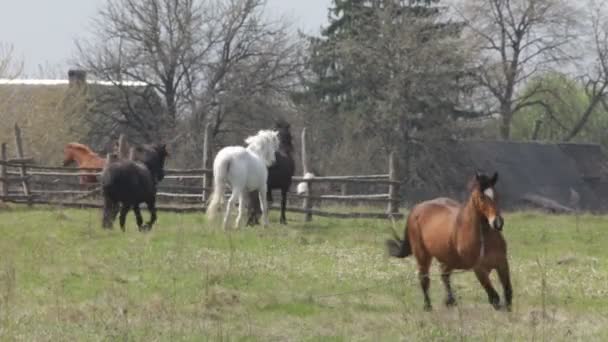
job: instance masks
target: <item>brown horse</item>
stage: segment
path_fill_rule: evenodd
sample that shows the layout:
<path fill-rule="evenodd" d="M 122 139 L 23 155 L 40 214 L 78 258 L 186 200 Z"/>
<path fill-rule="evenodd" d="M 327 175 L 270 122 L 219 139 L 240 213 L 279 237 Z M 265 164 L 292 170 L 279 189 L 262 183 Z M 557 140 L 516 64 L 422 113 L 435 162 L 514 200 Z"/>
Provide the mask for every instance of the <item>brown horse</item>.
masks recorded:
<path fill-rule="evenodd" d="M 105 164 L 105 159 L 101 157 L 87 146 L 83 144 L 73 142 L 67 144 L 64 149 L 64 160 L 63 165 L 66 166 L 72 162 L 76 162 L 79 168 L 97 168 L 101 170 Z M 80 177 L 80 184 L 86 184 L 97 183 L 97 176 L 93 175 L 85 175 Z"/>
<path fill-rule="evenodd" d="M 428 292 L 430 284 L 429 269 L 433 258 L 438 259 L 442 271 L 441 278 L 447 292 L 446 305 L 451 306 L 456 304 L 450 283 L 451 272 L 456 269 L 468 270 L 473 269 L 479 281 L 487 293 L 490 304 L 499 309 L 500 297 L 492 285 L 489 276 L 490 272 L 495 269 L 503 286 L 506 308 L 510 311 L 512 296 L 506 243 L 501 233 L 504 222 L 497 204 L 497 195 L 494 187 L 498 178 L 497 172 L 491 177 L 477 172 L 474 179 L 470 184 L 470 196 L 464 205 L 448 198 L 438 198 L 420 203 L 413 208 L 408 216 L 404 239 L 400 240 L 395 233 L 395 240 L 387 240 L 387 245 L 390 255 L 401 258 L 414 254 L 418 265 L 418 275 L 424 295 L 425 309 L 430 310 L 431 304 Z"/>

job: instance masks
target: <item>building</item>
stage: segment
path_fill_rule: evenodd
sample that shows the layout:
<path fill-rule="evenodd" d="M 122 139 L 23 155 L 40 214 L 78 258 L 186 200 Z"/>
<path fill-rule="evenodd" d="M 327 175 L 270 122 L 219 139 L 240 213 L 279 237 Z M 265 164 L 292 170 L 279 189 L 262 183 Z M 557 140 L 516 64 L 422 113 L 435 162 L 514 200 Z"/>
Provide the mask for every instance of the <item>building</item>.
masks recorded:
<path fill-rule="evenodd" d="M 450 196 L 463 201 L 467 195 L 467 184 L 478 169 L 490 173 L 496 171 L 500 174 L 497 189 L 500 196 L 501 207 L 508 210 L 534 208 L 545 205 L 532 199 L 544 199 L 551 206 L 563 206 L 593 212 L 605 212 L 608 208 L 608 160 L 598 144 L 559 144 L 535 142 L 491 141 L 455 141 L 433 157 L 434 169 L 440 170 L 433 179 L 405 186 L 402 191 L 405 201 L 409 204 L 439 196 Z"/>
<path fill-rule="evenodd" d="M 108 82 L 88 80 L 86 72 L 81 70 L 70 70 L 65 80 L 28 79 L 0 80 L 0 141 L 12 142 L 12 126 L 17 123 L 22 127 L 27 153 L 40 162 L 53 162 L 61 159 L 63 146 L 69 141 L 78 141 L 91 146 L 94 150 L 103 152 L 111 149 L 112 144 L 121 133 L 125 133 L 132 141 L 142 143 L 157 139 L 164 124 L 164 109 L 161 99 L 152 87 L 142 82 Z"/>

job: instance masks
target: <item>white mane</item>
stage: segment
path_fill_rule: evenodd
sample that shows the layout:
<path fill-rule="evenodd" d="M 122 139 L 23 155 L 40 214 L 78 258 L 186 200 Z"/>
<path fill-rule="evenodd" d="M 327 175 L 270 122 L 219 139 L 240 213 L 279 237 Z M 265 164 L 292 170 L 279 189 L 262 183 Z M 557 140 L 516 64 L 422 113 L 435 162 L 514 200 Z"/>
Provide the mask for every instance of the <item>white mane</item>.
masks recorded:
<path fill-rule="evenodd" d="M 265 161 L 266 166 L 269 166 L 273 164 L 275 160 L 275 153 L 279 147 L 279 140 L 277 131 L 267 130 L 260 130 L 255 136 L 251 136 L 244 140 L 247 145 L 247 149 L 249 150 L 257 155 Z"/>

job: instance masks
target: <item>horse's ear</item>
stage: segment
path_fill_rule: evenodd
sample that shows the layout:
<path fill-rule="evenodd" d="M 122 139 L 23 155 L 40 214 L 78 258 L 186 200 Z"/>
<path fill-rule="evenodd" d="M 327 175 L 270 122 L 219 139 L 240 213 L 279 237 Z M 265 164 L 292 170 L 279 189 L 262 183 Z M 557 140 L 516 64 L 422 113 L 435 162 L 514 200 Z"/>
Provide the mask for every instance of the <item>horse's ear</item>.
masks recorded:
<path fill-rule="evenodd" d="M 479 182 L 481 181 L 482 177 L 482 175 L 479 170 L 476 170 L 475 175 L 476 180 Z"/>
<path fill-rule="evenodd" d="M 493 187 L 496 183 L 498 179 L 498 172 L 495 172 L 490 181 Z"/>
<path fill-rule="evenodd" d="M 165 156 L 168 156 L 169 155 L 167 150 L 166 145 L 165 143 L 159 145 L 160 149 Z"/>

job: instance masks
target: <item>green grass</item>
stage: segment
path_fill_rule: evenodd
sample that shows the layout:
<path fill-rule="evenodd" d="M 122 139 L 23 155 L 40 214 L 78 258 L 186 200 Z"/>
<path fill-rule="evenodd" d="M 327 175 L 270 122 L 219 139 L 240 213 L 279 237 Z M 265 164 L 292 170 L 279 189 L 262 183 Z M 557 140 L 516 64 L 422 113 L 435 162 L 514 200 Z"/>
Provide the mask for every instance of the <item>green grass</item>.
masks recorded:
<path fill-rule="evenodd" d="M 552 216 L 534 213 L 507 214 L 504 233 L 508 242 L 514 292 L 514 307 L 511 313 L 494 311 L 472 273 L 454 274 L 453 281 L 460 306 L 448 310 L 442 304 L 445 295 L 435 267 L 431 282 L 434 312 L 424 312 L 413 259 L 388 259 L 383 244 L 389 235 L 390 222 L 382 220 L 340 220 L 316 218 L 310 223 L 303 223 L 301 215 L 291 214 L 289 227 L 279 226 L 273 212 L 271 228 L 247 228 L 226 233 L 208 224 L 203 214 L 160 214 L 158 223 L 150 234 L 137 233 L 130 213 L 126 234 L 117 229 L 109 231 L 100 229 L 100 212 L 96 210 L 27 209 L 20 208 L 0 209 L 0 340 L 47 341 L 155 340 L 172 341 L 230 340 L 245 341 L 292 340 L 296 341 L 409 340 L 551 340 L 608 340 L 608 218 L 599 216 Z M 502 290 L 494 275 L 493 280 L 502 297 Z M 402 232 L 403 222 L 398 222 L 398 231 Z"/>

